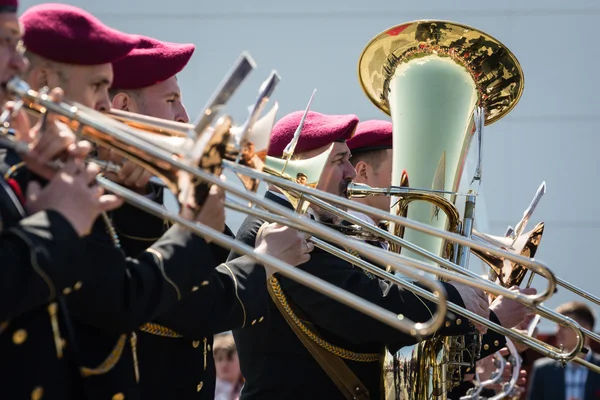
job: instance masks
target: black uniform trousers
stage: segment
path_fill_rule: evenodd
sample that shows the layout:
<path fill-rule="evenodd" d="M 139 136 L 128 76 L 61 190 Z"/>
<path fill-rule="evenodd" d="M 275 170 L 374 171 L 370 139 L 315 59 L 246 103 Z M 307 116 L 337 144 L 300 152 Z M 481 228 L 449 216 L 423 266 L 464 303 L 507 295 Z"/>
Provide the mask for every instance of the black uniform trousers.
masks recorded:
<path fill-rule="evenodd" d="M 239 329 L 234 331 L 242 372 L 246 380 L 241 399 L 299 399 L 314 398 L 343 399 L 341 392 L 296 336 L 272 301 L 263 323 L 251 329 Z M 366 387 L 372 399 L 382 398 L 382 367 L 380 357 L 387 345 L 392 350 L 417 343 L 417 339 L 398 331 L 328 297 L 282 276 L 276 275 L 283 293 L 292 310 L 304 316 L 303 325 L 317 331 L 322 345 L 344 356 L 343 360 Z M 430 318 L 430 310 L 435 310 L 435 304 L 419 297 L 398 286 L 368 275 L 362 270 L 319 249 L 312 252 L 310 261 L 297 267 L 303 270 L 398 314 L 402 314 L 411 320 L 424 322 Z M 263 222 L 249 216 L 238 230 L 237 238 L 254 247 L 257 231 Z M 459 322 L 461 318 L 449 312 L 444 328 L 437 333 L 444 335 L 460 335 L 467 332 L 469 324 Z M 505 344 L 502 336 L 491 333 L 483 337 L 487 350 L 482 351 L 482 357 L 495 351 Z M 452 285 L 445 285 L 449 300 L 464 307 L 460 294 Z M 265 197 L 291 208 L 291 204 L 268 192 Z M 236 255 L 232 254 L 229 259 L 235 259 Z M 498 320 L 492 315 L 492 320 Z"/>

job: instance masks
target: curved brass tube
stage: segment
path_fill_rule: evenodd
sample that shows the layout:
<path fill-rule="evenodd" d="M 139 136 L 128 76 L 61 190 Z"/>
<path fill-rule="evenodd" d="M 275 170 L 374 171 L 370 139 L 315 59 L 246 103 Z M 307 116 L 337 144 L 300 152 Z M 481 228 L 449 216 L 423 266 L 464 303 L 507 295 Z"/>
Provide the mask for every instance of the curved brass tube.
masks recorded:
<path fill-rule="evenodd" d="M 221 180 L 217 176 L 198 167 L 188 160 L 185 155 L 175 153 L 147 140 L 147 132 L 138 131 L 95 111 L 79 105 L 52 102 L 47 96 L 23 87 L 18 93 L 26 108 L 43 112 L 50 112 L 58 115 L 58 119 L 80 134 L 84 138 L 96 144 L 110 148 L 130 160 L 146 168 L 164 181 L 167 187 L 175 193 L 179 193 L 178 180 L 182 174 L 188 174 L 192 181 L 201 181 L 210 185 L 217 185 L 224 190 L 250 202 L 259 203 L 264 207 L 281 216 L 294 221 L 302 226 L 304 231 L 314 232 L 327 240 L 342 246 L 346 244 L 347 238 L 338 232 L 295 214 L 288 209 L 276 203 L 262 199 L 255 193 Z M 188 221 L 176 214 L 171 213 L 154 202 L 100 176 L 97 179 L 98 184 L 136 206 L 152 214 L 182 225 L 200 235 L 211 238 L 215 243 L 251 258 L 262 264 L 273 268 L 284 275 L 310 288 L 334 299 L 398 330 L 419 338 L 433 334 L 444 323 L 446 312 L 446 294 L 442 285 L 435 281 L 423 282 L 434 291 L 430 294 L 438 306 L 437 313 L 427 322 L 417 322 L 399 318 L 395 313 L 369 302 L 362 298 L 270 256 L 258 254 L 250 247 L 208 227 Z M 377 262 L 384 264 L 389 260 L 372 253 L 372 247 L 356 241 L 355 251 L 362 256 L 373 258 Z M 206 144 L 210 141 L 211 135 L 202 135 L 196 145 Z M 423 279 L 413 271 L 401 269 L 419 280 Z M 218 126 L 214 131 L 220 131 Z M 26 147 L 20 150 L 26 151 Z"/>
<path fill-rule="evenodd" d="M 94 142 L 109 147 L 150 170 L 165 180 L 172 189 L 177 192 L 176 178 L 181 173 L 185 173 L 210 185 L 217 185 L 226 191 L 295 223 L 314 236 L 343 246 L 348 244 L 347 238 L 338 232 L 298 216 L 283 206 L 258 197 L 255 193 L 249 192 L 230 183 L 221 181 L 218 177 L 191 164 L 183 157 L 141 138 L 135 130 L 93 111 L 54 103 L 34 92 L 26 91 L 21 97 L 31 96 L 39 105 L 41 101 L 46 110 L 59 114 L 64 122 L 79 130 L 82 135 Z M 131 197 L 132 192 L 99 177 L 100 184 L 138 206 L 152 213 L 157 213 L 189 228 L 200 234 L 213 238 L 219 244 L 250 256 L 259 262 L 272 266 L 291 278 L 359 310 L 380 321 L 416 336 L 426 336 L 439 327 L 441 321 L 437 320 L 427 325 L 399 319 L 394 314 L 369 304 L 365 304 L 364 300 L 313 277 L 307 277 L 300 270 L 284 266 L 268 257 L 260 257 L 249 247 L 218 235 L 208 228 L 187 222 L 177 215 L 166 214 L 163 208 L 138 195 Z M 304 200 L 323 207 L 332 207 L 337 213 L 342 212 L 323 200 L 351 209 L 356 209 L 373 215 L 384 214 L 384 218 L 413 229 L 438 236 L 452 242 L 507 257 L 537 270 L 544 270 L 545 265 L 520 256 L 512 255 L 506 256 L 506 252 L 455 234 L 438 230 L 402 217 L 391 215 L 337 196 L 266 174 L 225 160 L 222 164 L 237 173 L 273 184 L 301 194 Z M 552 315 L 539 305 L 539 297 L 531 297 L 511 292 L 492 283 L 435 267 L 375 248 L 367 244 L 356 241 L 351 245 L 357 253 L 382 265 L 391 265 L 394 269 L 403 271 L 403 266 L 409 266 L 453 280 L 471 285 L 493 293 L 514 299 L 532 307 L 543 315 Z M 577 357 L 584 339 L 580 328 L 573 320 L 560 316 L 559 323 L 576 331 L 579 339 L 578 346 L 570 352 L 559 352 L 546 344 L 521 335 L 491 322 L 450 302 L 447 308 L 453 311 L 502 334 L 522 342 L 543 354 L 563 362 L 571 361 L 582 363 Z M 437 303 L 442 312 L 444 305 L 439 299 L 444 290 L 433 293 L 414 285 L 410 291 Z M 365 225 L 365 229 L 377 232 L 376 228 Z M 341 213 L 346 220 L 349 214 Z M 206 142 L 208 138 L 200 137 Z"/>

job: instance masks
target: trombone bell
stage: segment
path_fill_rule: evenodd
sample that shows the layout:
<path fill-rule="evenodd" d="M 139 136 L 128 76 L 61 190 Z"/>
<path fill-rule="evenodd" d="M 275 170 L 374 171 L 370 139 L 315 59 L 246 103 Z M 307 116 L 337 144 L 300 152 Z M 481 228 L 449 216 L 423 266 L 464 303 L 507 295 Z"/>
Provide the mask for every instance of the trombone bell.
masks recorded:
<path fill-rule="evenodd" d="M 267 156 L 265 162 L 263 169 L 265 173 L 304 185 L 309 187 L 316 188 L 319 182 L 323 170 L 331 152 L 333 144 L 326 151 L 312 158 L 297 160 Z M 300 214 L 304 214 L 310 204 L 302 199 L 302 193 L 292 191 L 281 188 L 278 188 L 293 206 Z"/>
<path fill-rule="evenodd" d="M 513 243 L 513 239 L 508 237 L 502 237 L 490 236 L 479 233 L 474 233 L 473 237 L 484 242 L 495 245 L 500 244 L 503 249 L 528 258 L 533 258 L 538 250 L 544 231 L 544 223 L 540 222 L 530 231 L 519 236 Z M 470 250 L 490 268 L 497 277 L 499 284 L 506 288 L 514 286 L 520 286 L 528 271 L 527 267 L 500 257 L 474 249 Z"/>

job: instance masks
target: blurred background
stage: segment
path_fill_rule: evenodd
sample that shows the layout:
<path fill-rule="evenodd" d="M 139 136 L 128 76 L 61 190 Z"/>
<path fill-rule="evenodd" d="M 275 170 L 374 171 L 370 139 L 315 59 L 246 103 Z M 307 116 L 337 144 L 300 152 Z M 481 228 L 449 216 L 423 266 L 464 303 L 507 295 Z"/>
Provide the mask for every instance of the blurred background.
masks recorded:
<path fill-rule="evenodd" d="M 387 118 L 364 95 L 357 79 L 357 61 L 363 48 L 373 36 L 395 25 L 415 19 L 443 19 L 470 25 L 486 32 L 503 42 L 519 59 L 525 74 L 525 93 L 516 108 L 504 118 L 484 130 L 482 198 L 477 205 L 478 230 L 494 235 L 503 235 L 508 225 L 516 224 L 542 181 L 547 182 L 547 191 L 528 226 L 528 230 L 541 220 L 547 224 L 537 258 L 546 262 L 557 275 L 582 288 L 599 294 L 596 246 L 600 246 L 600 218 L 596 206 L 600 192 L 597 176 L 600 171 L 596 159 L 600 145 L 597 127 L 600 122 L 597 70 L 599 59 L 593 42 L 600 19 L 600 2 L 596 0 L 506 0 L 502 2 L 481 0 L 409 2 L 403 1 L 369 3 L 355 0 L 254 1 L 144 0 L 71 0 L 66 2 L 91 12 L 108 25 L 127 32 L 144 34 L 168 41 L 196 44 L 195 54 L 179 78 L 188 112 L 193 121 L 241 51 L 248 51 L 259 66 L 231 101 L 227 111 L 240 124 L 247 117 L 247 107 L 254 102 L 259 86 L 274 68 L 283 77 L 273 97 L 279 102 L 279 116 L 304 108 L 313 89 L 318 88 L 311 110 L 325 113 L 356 114 L 362 119 Z M 561 289 L 546 305 L 551 307 L 576 298 L 570 292 Z M 230 212 L 227 222 L 235 231 L 243 218 Z M 21 0 L 22 11 L 42 1 Z M 544 320 L 539 327 L 542 332 L 555 329 Z M 546 280 L 535 278 L 534 286 L 545 286 Z"/>

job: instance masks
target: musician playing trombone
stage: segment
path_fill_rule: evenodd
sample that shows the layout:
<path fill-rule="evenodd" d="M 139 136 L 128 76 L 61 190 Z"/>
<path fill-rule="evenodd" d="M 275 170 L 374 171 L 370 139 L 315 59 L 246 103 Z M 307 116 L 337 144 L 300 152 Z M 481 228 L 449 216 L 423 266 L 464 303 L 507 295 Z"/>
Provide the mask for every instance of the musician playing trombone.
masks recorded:
<path fill-rule="evenodd" d="M 62 153 L 68 153 L 68 160 L 62 171 L 51 179 L 49 183 L 43 190 L 35 183 L 21 190 L 13 180 L 4 180 L 4 174 L 8 168 L 7 159 L 14 159 L 15 153 L 0 147 L 1 174 L 0 179 L 0 281 L 2 285 L 0 292 L 0 324 L 0 333 L 8 336 L 13 329 L 9 329 L 9 320 L 55 299 L 55 295 L 74 285 L 82 275 L 81 264 L 85 263 L 85 254 L 79 250 L 82 245 L 80 237 L 87 233 L 100 213 L 118 206 L 121 202 L 113 196 L 98 196 L 98 187 L 89 185 L 98 170 L 95 166 L 82 167 L 81 160 L 90 150 L 85 143 L 75 144 L 70 136 L 65 135 L 50 115 L 45 125 L 38 124 L 31 129 L 24 113 L 19 113 L 9 135 L 25 136 L 35 138 L 25 159 L 27 166 L 41 174 L 48 173 L 44 163 Z M 17 14 L 18 1 L 14 0 L 0 1 L 0 28 L 3 41 L 0 56 L 0 72 L 3 86 L 0 90 L 0 103 L 4 105 L 7 100 L 6 83 L 14 77 L 25 72 L 27 61 L 23 55 L 20 41 L 21 35 Z M 54 93 L 58 100 L 61 93 Z"/>
<path fill-rule="evenodd" d="M 392 177 L 392 154 L 393 135 L 391 122 L 382 120 L 370 120 L 360 122 L 353 137 L 347 141 L 349 149 L 353 152 L 351 161 L 356 171 L 354 182 L 365 184 L 371 187 L 389 187 Z M 500 297 L 490 304 L 490 309 L 504 327 L 515 327 L 526 317 L 525 310 L 518 302 L 507 302 Z M 362 198 L 356 198 L 353 200 L 385 211 L 390 210 L 390 196 L 369 196 Z M 468 387 L 461 385 L 447 394 L 450 399 L 458 398 L 466 393 Z M 367 215 L 352 210 L 351 213 L 372 224 L 381 222 Z M 495 340 L 490 341 L 490 337 L 484 336 L 483 346 L 499 350 L 499 347 L 494 345 Z M 535 294 L 537 290 L 530 288 L 524 289 L 512 288 L 526 294 Z M 475 376 L 471 374 L 465 374 L 465 380 L 470 380 Z"/>
<path fill-rule="evenodd" d="M 273 298 L 269 315 L 261 325 L 233 331 L 239 351 L 241 369 L 246 380 L 241 399 L 347 398 L 380 398 L 382 394 L 382 357 L 385 346 L 395 349 L 416 343 L 417 339 L 394 329 L 285 277 L 275 274 L 268 284 Z M 354 133 L 359 119 L 354 115 L 327 115 L 315 112 L 309 112 L 295 149 L 295 158 L 308 159 L 331 149 L 317 188 L 339 196 L 346 196 L 346 185 L 357 176 L 350 161 L 351 153 L 346 142 Z M 428 320 L 435 305 L 396 285 L 391 285 L 323 251 L 314 250 L 310 261 L 299 266 L 303 270 L 414 321 Z M 501 299 L 491 313 L 486 295 L 481 291 L 461 284 L 444 283 L 449 300 L 498 323 L 496 312 L 506 317 L 509 325 L 518 323 L 525 315 L 525 308 Z M 295 112 L 284 117 L 276 123 L 272 132 L 269 156 L 281 157 L 285 146 L 289 143 L 301 120 L 303 112 Z M 263 222 L 249 216 L 238 230 L 237 238 L 251 245 L 255 244 L 256 233 Z M 450 312 L 440 334 L 464 334 L 469 328 L 469 324 Z M 505 342 L 502 336 L 490 331 L 485 336 L 481 354 L 482 358 L 500 349 Z M 308 213 L 317 221 L 338 224 L 343 222 L 313 206 Z M 265 197 L 288 207 L 293 208 L 286 197 L 274 187 L 270 187 Z M 508 317 L 509 311 L 517 315 Z"/>
<path fill-rule="evenodd" d="M 42 398 L 78 399 L 94 397 L 120 399 L 138 397 L 137 335 L 132 330 L 200 288 L 216 265 L 198 262 L 206 257 L 208 244 L 204 239 L 179 226 L 174 226 L 158 241 L 136 258 L 125 258 L 119 246 L 118 238 L 111 229 L 110 221 L 103 215 L 91 228 L 92 217 L 82 235 L 89 235 L 83 242 L 72 241 L 71 255 L 81 251 L 88 257 L 82 262 L 74 257 L 68 261 L 76 263 L 83 276 L 63 289 L 46 278 L 46 282 L 58 297 L 56 301 L 9 321 L 0 335 L 2 381 L 5 395 L 11 398 Z M 124 56 L 138 43 L 138 39 L 110 28 L 82 9 L 60 4 L 46 4 L 31 8 L 21 16 L 21 22 L 25 29 L 24 41 L 33 60 L 25 75 L 34 89 L 63 85 L 65 99 L 100 110 L 109 108 L 108 89 L 112 79 L 112 62 Z M 223 231 L 224 225 L 223 192 L 214 186 L 199 213 L 192 202 L 182 198 L 182 217 Z M 20 179 L 13 192 L 36 180 L 48 190 L 53 184 L 52 177 L 21 168 Z M 81 164 L 75 177 L 87 187 L 99 170 L 85 170 Z M 266 229 L 259 252 L 266 252 L 268 238 L 280 233 Z M 103 209 L 86 207 L 86 202 L 82 202 L 80 210 L 94 217 Z M 63 126 L 60 135 L 74 142 L 75 138 L 72 132 Z M 41 120 L 41 126 L 55 123 L 50 114 Z M 100 192 L 96 186 L 89 188 L 97 204 Z M 74 196 L 67 204 L 72 207 L 78 196 L 64 191 L 63 196 Z M 28 131 L 18 131 L 16 136 L 27 141 Z M 134 186 L 144 189 L 144 180 L 136 180 Z M 67 160 L 66 176 L 74 174 Z M 34 198 L 26 203 L 32 208 L 37 204 Z"/>
<path fill-rule="evenodd" d="M 212 243 L 202 259 L 218 266 L 195 292 L 149 323 L 143 325 L 138 331 L 138 356 L 141 379 L 139 386 L 142 398 L 210 399 L 214 398 L 216 375 L 212 347 L 214 334 L 262 322 L 268 307 L 267 293 L 261 290 L 266 279 L 264 268 L 249 260 L 218 265 L 226 261 L 228 251 Z M 194 51 L 194 45 L 171 43 L 140 35 L 140 44 L 124 58 L 113 63 L 114 79 L 110 92 L 114 109 L 120 110 L 178 122 L 189 122 L 176 75 L 185 68 Z M 288 228 L 269 225 L 262 232 L 267 252 L 292 265 L 296 265 L 304 260 L 306 245 L 303 236 Z M 131 212 L 139 215 L 140 222 L 136 225 L 119 223 L 124 214 L 112 218 L 122 236 L 126 228 L 128 236 L 146 239 L 137 245 L 135 240 L 126 240 L 125 252 L 137 252 L 143 244 L 148 245 L 162 234 L 162 221 L 131 206 Z M 233 236 L 231 230 L 225 225 L 224 233 Z"/>

